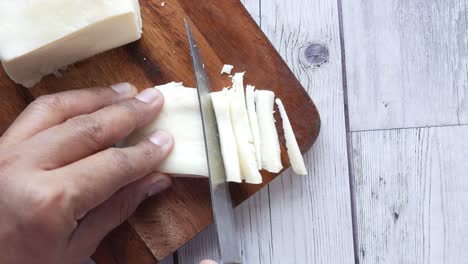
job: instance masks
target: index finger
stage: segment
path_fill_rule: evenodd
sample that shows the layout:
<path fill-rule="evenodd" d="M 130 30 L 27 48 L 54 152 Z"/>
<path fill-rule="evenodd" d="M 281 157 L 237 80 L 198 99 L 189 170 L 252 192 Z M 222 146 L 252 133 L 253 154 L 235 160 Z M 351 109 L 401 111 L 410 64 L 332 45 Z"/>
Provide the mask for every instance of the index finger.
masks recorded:
<path fill-rule="evenodd" d="M 51 127 L 62 123 L 68 119 L 80 115 L 92 113 L 106 106 L 129 99 L 137 94 L 137 89 L 132 85 L 128 83 L 121 83 L 108 87 L 100 87 L 72 90 L 50 95 L 42 96 L 33 101 L 20 115 L 5 133 L 0 141 L 4 145 L 12 145 L 21 142 Z"/>

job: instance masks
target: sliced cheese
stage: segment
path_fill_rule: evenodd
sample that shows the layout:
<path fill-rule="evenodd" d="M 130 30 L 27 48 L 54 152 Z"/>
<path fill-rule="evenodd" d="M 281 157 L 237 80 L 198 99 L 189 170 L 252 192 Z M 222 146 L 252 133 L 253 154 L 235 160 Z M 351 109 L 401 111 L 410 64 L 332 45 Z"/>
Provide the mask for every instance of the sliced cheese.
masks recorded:
<path fill-rule="evenodd" d="M 246 109 L 245 93 L 244 88 L 244 76 L 245 72 L 241 72 L 243 73 L 235 73 L 233 77 L 232 78 L 232 88 L 237 95 L 241 98 L 239 102 L 244 109 Z"/>
<path fill-rule="evenodd" d="M 295 173 L 299 175 L 307 175 L 307 170 L 300 150 L 292 127 L 283 104 L 279 97 L 276 101 L 283 123 L 283 128 L 286 141 L 287 152 L 289 157 L 292 168 Z"/>
<path fill-rule="evenodd" d="M 275 97 L 273 92 L 264 90 L 257 90 L 255 93 L 255 100 L 260 134 L 261 142 L 260 142 L 262 162 L 262 168 L 270 172 L 276 173 L 280 172 L 283 167 L 281 161 L 281 152 L 274 116 L 274 99 Z"/>
<path fill-rule="evenodd" d="M 260 135 L 257 115 L 255 107 L 255 87 L 250 85 L 247 85 L 246 90 L 246 100 L 247 110 L 249 118 L 250 126 L 252 133 L 255 149 L 257 165 L 257 167 L 260 171 L 262 168 L 261 149 L 260 145 L 261 140 Z"/>
<path fill-rule="evenodd" d="M 203 131 L 197 93 L 196 89 L 188 88 L 179 83 L 170 83 L 165 85 L 154 87 L 161 91 L 165 98 L 165 102 L 162 110 L 156 119 L 145 127 L 138 130 L 128 137 L 123 144 L 125 146 L 131 146 L 148 137 L 154 132 L 158 130 L 164 130 L 169 132 L 173 135 L 175 143 L 173 150 L 167 159 L 160 168 L 160 172 L 175 174 L 201 176 L 208 176 L 208 172 Z"/>
<path fill-rule="evenodd" d="M 243 95 L 238 91 L 232 89 L 229 90 L 231 113 L 231 117 L 236 139 L 242 177 L 247 183 L 258 184 L 262 182 L 261 174 L 259 173 L 256 161 L 255 148 L 251 139 L 252 138 L 248 116 L 245 106 L 245 101 Z"/>
<path fill-rule="evenodd" d="M 227 181 L 240 183 L 245 179 L 247 183 L 257 184 L 262 183 L 262 177 L 258 170 L 264 169 L 273 173 L 279 173 L 283 167 L 281 161 L 281 151 L 274 116 L 274 108 L 275 96 L 273 92 L 264 90 L 255 91 L 255 87 L 248 85 L 246 91 L 243 90 L 243 80 L 242 75 L 236 75 L 234 83 L 235 88 L 212 93 L 211 97 L 216 117 Z M 181 83 L 172 83 L 154 87 L 161 91 L 165 99 L 164 107 L 158 117 L 146 126 L 135 131 L 120 145 L 125 146 L 134 145 L 148 137 L 157 130 L 166 130 L 174 135 L 175 143 L 173 151 L 159 169 L 162 172 L 179 175 L 208 176 L 208 172 L 203 131 L 197 93 L 196 89 L 184 87 Z M 275 99 L 282 119 L 288 153 L 294 172 L 300 175 L 307 175 L 307 170 L 290 122 L 283 104 L 280 99 Z M 249 139 L 249 135 L 254 137 L 253 141 Z"/>
<path fill-rule="evenodd" d="M 242 177 L 246 182 L 255 184 L 262 182 L 261 174 L 258 171 L 258 167 L 256 158 L 254 142 L 248 114 L 246 104 L 244 85 L 244 76 L 245 72 L 240 73 L 235 73 L 232 79 L 232 89 L 230 90 L 231 112 L 231 116 L 236 137 L 239 155 Z"/>
<path fill-rule="evenodd" d="M 33 87 L 41 78 L 73 63 L 110 49 L 132 42 L 140 38 L 142 33 L 142 23 L 138 0 L 121 0 L 117 1 L 101 0 L 1 0 L 0 4 L 0 59 L 6 72 L 12 80 L 27 87 Z"/>
<path fill-rule="evenodd" d="M 224 90 L 220 92 L 211 93 L 211 95 L 213 106 L 215 112 L 222 153 L 225 169 L 227 180 L 229 182 L 242 182 L 241 176 L 239 159 L 237 145 L 232 124 L 230 112 L 230 102 L 227 90 Z"/>
<path fill-rule="evenodd" d="M 222 74 L 226 74 L 230 75 L 232 70 L 235 67 L 232 65 L 225 64 L 222 69 L 221 72 L 221 76 Z"/>

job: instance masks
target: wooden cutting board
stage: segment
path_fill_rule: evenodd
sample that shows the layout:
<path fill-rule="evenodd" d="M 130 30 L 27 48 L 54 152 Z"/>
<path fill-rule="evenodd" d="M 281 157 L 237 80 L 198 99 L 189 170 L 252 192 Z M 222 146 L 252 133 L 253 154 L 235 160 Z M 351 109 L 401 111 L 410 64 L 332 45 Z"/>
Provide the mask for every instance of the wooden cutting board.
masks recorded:
<path fill-rule="evenodd" d="M 238 0 L 165 0 L 165 5 L 161 6 L 162 0 L 140 0 L 144 29 L 143 38 L 139 41 L 94 57 L 69 67 L 61 77 L 49 76 L 30 91 L 15 84 L 0 69 L 0 131 L 3 132 L 27 104 L 39 96 L 71 89 L 95 86 L 105 86 L 124 81 L 131 82 L 141 89 L 174 81 L 182 81 L 188 86 L 195 86 L 191 60 L 183 20 L 187 19 L 191 25 L 203 57 L 213 89 L 218 90 L 230 85 L 232 79 L 219 74 L 224 63 L 234 65 L 237 72 L 246 71 L 246 83 L 254 85 L 261 89 L 274 90 L 277 96 L 282 98 L 289 115 L 302 151 L 307 151 L 317 138 L 320 126 L 319 114 L 309 96 L 263 33 Z M 144 203 L 130 220 L 110 234 L 101 245 L 94 256 L 97 263 L 155 263 L 169 255 L 209 225 L 212 221 L 208 179 L 186 179 L 178 178 L 171 189 Z M 235 205 L 239 204 L 277 176 L 263 171 L 264 185 L 233 184 L 231 189 Z M 280 119 L 277 124 L 282 146 L 282 160 L 285 168 L 289 168 Z"/>

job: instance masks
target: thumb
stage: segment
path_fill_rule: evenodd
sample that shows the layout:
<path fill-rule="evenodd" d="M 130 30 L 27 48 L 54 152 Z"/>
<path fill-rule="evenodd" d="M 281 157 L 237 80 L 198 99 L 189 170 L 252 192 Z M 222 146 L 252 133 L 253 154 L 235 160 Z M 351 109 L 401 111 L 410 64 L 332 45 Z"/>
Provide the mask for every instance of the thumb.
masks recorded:
<path fill-rule="evenodd" d="M 108 200 L 88 213 L 79 224 L 71 238 L 71 244 L 74 251 L 85 253 L 91 255 L 101 241 L 108 233 L 126 220 L 145 199 L 158 193 L 168 188 L 172 184 L 171 179 L 168 175 L 160 173 L 153 173 L 125 187 L 116 193 Z"/>

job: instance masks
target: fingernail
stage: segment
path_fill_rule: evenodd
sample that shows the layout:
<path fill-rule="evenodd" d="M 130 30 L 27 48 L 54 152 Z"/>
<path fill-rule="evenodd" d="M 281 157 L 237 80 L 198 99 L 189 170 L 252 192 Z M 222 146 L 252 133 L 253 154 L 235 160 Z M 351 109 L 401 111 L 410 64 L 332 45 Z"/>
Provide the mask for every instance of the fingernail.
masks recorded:
<path fill-rule="evenodd" d="M 170 187 L 171 183 L 170 179 L 167 178 L 167 176 L 159 175 L 156 180 L 152 185 L 148 193 L 148 198 L 149 196 L 153 196 L 156 194 L 161 192 L 166 189 Z"/>
<path fill-rule="evenodd" d="M 151 103 L 157 100 L 159 96 L 159 92 L 155 89 L 154 88 L 150 88 L 144 90 L 136 96 L 136 100 L 137 99 L 145 103 Z"/>
<path fill-rule="evenodd" d="M 112 89 L 119 94 L 121 94 L 121 95 L 130 93 L 133 89 L 133 85 L 132 85 L 128 83 L 119 83 L 111 86 Z"/>
<path fill-rule="evenodd" d="M 159 131 L 158 131 L 152 135 L 149 138 L 151 142 L 158 146 L 163 147 L 169 145 L 172 141 L 173 139 L 171 134 L 165 131 L 161 130 Z"/>

